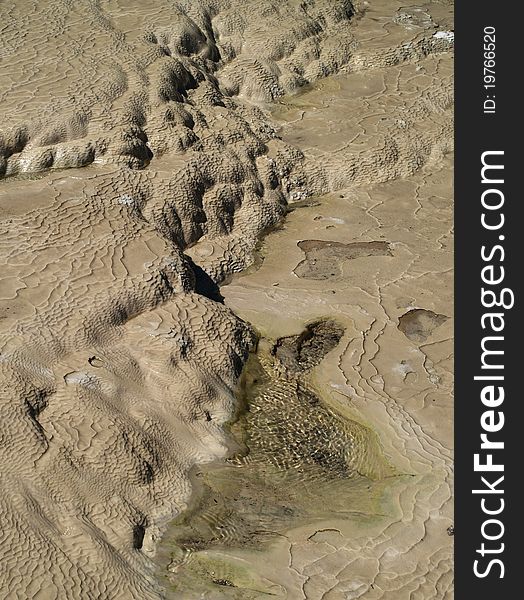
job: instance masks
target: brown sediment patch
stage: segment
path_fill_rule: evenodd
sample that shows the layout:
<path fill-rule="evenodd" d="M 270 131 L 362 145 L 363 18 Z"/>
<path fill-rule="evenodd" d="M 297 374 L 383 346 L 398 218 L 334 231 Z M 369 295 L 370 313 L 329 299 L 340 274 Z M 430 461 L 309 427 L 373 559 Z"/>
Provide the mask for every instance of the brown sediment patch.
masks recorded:
<path fill-rule="evenodd" d="M 417 342 L 425 342 L 432 334 L 434 330 L 447 321 L 449 317 L 434 312 L 430 310 L 422 309 L 417 308 L 409 311 L 401 316 L 399 318 L 398 328 L 411 340 Z"/>
<path fill-rule="evenodd" d="M 309 324 L 300 335 L 278 338 L 272 349 L 272 353 L 289 372 L 298 373 L 316 366 L 329 351 L 336 347 L 344 333 L 344 328 L 333 320 L 328 319 Z"/>
<path fill-rule="evenodd" d="M 310 240 L 303 240 L 296 245 L 306 254 L 306 258 L 298 264 L 294 271 L 297 276 L 305 279 L 322 280 L 336 278 L 342 276 L 342 265 L 346 261 L 364 257 L 377 256 L 392 256 L 390 244 L 384 241 L 379 241 L 344 243 L 336 241 Z"/>

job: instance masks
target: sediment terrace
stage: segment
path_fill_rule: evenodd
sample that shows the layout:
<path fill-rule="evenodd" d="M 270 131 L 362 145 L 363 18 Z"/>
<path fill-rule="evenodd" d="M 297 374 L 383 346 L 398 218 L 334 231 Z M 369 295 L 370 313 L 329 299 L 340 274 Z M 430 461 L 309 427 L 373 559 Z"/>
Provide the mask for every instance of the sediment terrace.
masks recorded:
<path fill-rule="evenodd" d="M 252 263 L 259 236 L 284 218 L 288 204 L 315 195 L 342 191 L 344 203 L 331 215 L 315 214 L 317 232 L 297 233 L 289 273 L 297 293 L 269 337 L 275 339 L 299 334 L 314 308 L 322 304 L 321 318 L 333 316 L 334 304 L 322 301 L 328 275 L 309 277 L 323 268 L 297 265 L 336 247 L 337 281 L 353 308 L 341 319 L 363 351 L 344 343 L 336 382 L 356 420 L 377 431 L 384 456 L 397 470 L 417 476 L 420 484 L 395 488 L 398 507 L 387 526 L 348 534 L 354 554 L 318 559 L 306 547 L 297 579 L 287 581 L 288 597 L 449 598 L 449 538 L 442 537 L 440 524 L 449 521 L 450 449 L 449 428 L 436 426 L 449 417 L 449 406 L 432 400 L 448 397 L 447 345 L 450 321 L 436 323 L 449 313 L 449 294 L 430 300 L 452 268 L 443 269 L 442 251 L 449 227 L 449 171 L 443 170 L 451 143 L 451 15 L 448 3 L 312 1 L 301 3 L 223 1 L 126 3 L 49 1 L 3 3 L 0 45 L 2 118 L 0 124 L 1 311 L 0 372 L 2 387 L 0 510 L 3 536 L 0 587 L 5 598 L 160 598 L 169 594 L 158 581 L 152 557 L 169 521 L 186 507 L 191 495 L 191 467 L 227 455 L 223 425 L 235 413 L 237 381 L 255 338 L 247 321 L 264 330 L 262 315 L 281 292 L 278 287 L 263 293 L 264 307 L 236 284 L 218 289 L 220 284 Z M 429 341 L 401 363 L 402 380 L 390 385 L 382 356 L 395 355 L 397 346 L 385 344 L 392 329 L 406 341 L 422 332 Z M 380 286 L 368 271 L 352 270 L 357 261 L 391 260 L 394 266 Z M 401 241 L 390 220 L 415 212 Z M 388 547 L 399 553 L 412 576 L 399 579 L 397 563 Z M 387 288 L 399 288 L 396 309 L 384 307 Z M 351 585 L 336 589 L 343 568 L 349 569 Z M 307 240 L 337 242 L 335 246 L 296 245 Z M 248 277 L 266 277 L 267 257 L 260 270 Z M 317 577 L 300 571 L 321 564 Z M 352 559 L 368 548 L 365 565 Z M 278 238 L 270 237 L 277 256 L 281 256 Z M 352 224 L 353 230 L 341 229 L 336 219 Z M 324 235 L 331 225 L 342 237 Z M 318 121 L 314 119 L 324 101 L 327 107 Z M 300 280 L 319 287 L 295 287 Z M 368 577 L 371 562 L 379 576 Z M 418 283 L 401 293 L 406 281 Z M 292 95 L 305 85 L 309 93 Z"/>

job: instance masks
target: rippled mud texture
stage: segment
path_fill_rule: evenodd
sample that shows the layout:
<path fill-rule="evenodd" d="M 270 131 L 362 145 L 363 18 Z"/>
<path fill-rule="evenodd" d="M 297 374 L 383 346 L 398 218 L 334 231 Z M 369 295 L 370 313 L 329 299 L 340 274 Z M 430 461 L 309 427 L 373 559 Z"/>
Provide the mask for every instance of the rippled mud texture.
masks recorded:
<path fill-rule="evenodd" d="M 431 277 L 447 243 L 445 183 L 401 179 L 439 172 L 451 143 L 451 12 L 448 3 L 402 4 L 387 0 L 371 4 L 341 0 L 294 2 L 199 1 L 195 2 L 16 2 L 1 3 L 0 250 L 3 265 L 0 286 L 0 376 L 2 387 L 0 513 L 2 517 L 0 588 L 7 598 L 124 598 L 157 599 L 168 595 L 157 578 L 153 560 L 160 538 L 172 518 L 184 510 L 191 498 L 191 470 L 198 464 L 223 458 L 229 452 L 223 425 L 235 414 L 237 380 L 255 340 L 249 320 L 270 340 L 300 334 L 305 323 L 328 317 L 340 322 L 322 296 L 351 280 L 352 303 L 370 316 L 386 298 L 365 269 L 377 261 L 389 261 L 388 285 L 402 285 L 405 277 L 427 290 L 424 294 L 408 286 L 389 314 L 396 333 L 413 348 L 413 355 L 398 360 L 401 384 L 390 384 L 377 350 L 377 373 L 361 375 L 376 392 L 365 395 L 370 406 L 402 406 L 397 420 L 369 411 L 352 419 L 374 432 L 397 470 L 424 477 L 422 465 L 431 465 L 435 477 L 449 468 L 449 441 L 435 426 L 434 411 L 445 416 L 448 379 L 444 345 L 450 322 L 435 328 L 426 342 L 412 341 L 399 330 L 399 317 L 415 307 L 449 316 L 449 299 L 431 296 L 442 283 L 442 273 Z M 285 248 L 294 265 L 281 261 L 290 275 L 305 255 L 296 244 L 307 239 L 353 243 L 387 241 L 393 256 L 366 256 L 343 263 L 341 280 L 327 283 L 308 279 L 316 296 L 300 290 L 290 312 L 281 312 L 280 330 L 265 334 L 259 301 L 250 298 L 247 314 L 238 285 L 218 286 L 253 263 L 258 237 L 281 221 L 291 203 L 336 190 L 348 195 L 342 210 L 312 222 Z M 424 532 L 412 572 L 439 597 L 449 594 L 447 544 Z M 411 487 L 398 500 L 401 531 L 410 519 L 430 529 L 441 509 L 447 522 L 446 492 L 436 485 Z M 346 329 L 355 318 L 352 339 L 372 335 L 362 356 L 387 339 L 380 314 L 371 322 L 351 314 L 341 321 Z M 384 580 L 372 588 L 403 597 L 407 586 L 389 584 L 389 572 L 402 572 L 379 557 L 375 542 L 371 560 Z M 360 531 L 359 548 L 379 537 L 405 555 L 412 546 L 387 529 Z M 414 209 L 411 233 L 399 240 L 391 223 L 397 214 Z M 336 240 L 340 219 L 351 221 L 364 204 L 367 208 L 352 234 Z M 310 591 L 337 576 L 337 566 L 323 565 L 324 575 L 308 579 Z M 307 593 L 294 563 L 296 578 L 281 584 L 293 598 Z M 366 192 L 347 187 L 395 181 L 396 190 Z M 263 250 L 264 262 L 252 275 L 263 279 L 274 254 Z M 423 445 L 418 463 L 401 444 Z M 366 582 L 370 569 L 356 566 L 353 571 Z M 320 205 L 289 212 L 288 219 L 325 205 Z M 399 423 L 414 428 L 407 441 Z M 431 385 L 425 389 L 420 355 Z M 382 594 L 365 585 L 368 598 Z M 323 303 L 321 314 L 305 314 Z M 396 209 L 386 214 L 392 196 Z"/>

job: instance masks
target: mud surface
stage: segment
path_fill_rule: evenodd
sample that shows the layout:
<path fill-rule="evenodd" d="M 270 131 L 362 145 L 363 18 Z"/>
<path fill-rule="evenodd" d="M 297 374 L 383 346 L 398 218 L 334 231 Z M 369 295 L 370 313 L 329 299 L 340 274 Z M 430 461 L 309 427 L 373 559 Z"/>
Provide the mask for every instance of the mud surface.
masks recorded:
<path fill-rule="evenodd" d="M 445 2 L 314 0 L 298 2 L 232 0 L 92 2 L 10 0 L 1 4 L 0 151 L 0 380 L 1 436 L 0 514 L 2 518 L 0 597 L 26 599 L 139 599 L 221 597 L 231 593 L 306 599 L 450 598 L 451 594 L 451 363 L 451 296 L 452 4 Z M 255 329 L 263 340 L 246 373 L 260 373 L 260 383 L 245 381 L 248 410 L 237 423 L 237 461 L 218 466 L 232 452 L 226 426 L 239 411 L 238 379 L 256 344 Z M 169 547 L 188 551 L 191 556 L 166 587 L 158 569 Z M 185 520 L 190 505 L 184 532 L 164 536 L 173 517 Z M 192 490 L 203 495 L 203 512 L 194 508 Z M 193 480 L 200 467 L 209 492 Z M 236 491 L 249 500 L 234 510 Z M 220 525 L 227 533 L 227 544 L 216 537 Z"/>
<path fill-rule="evenodd" d="M 336 486 L 343 478 L 306 486 L 317 512 L 312 511 L 306 520 L 286 523 L 279 537 L 267 542 L 261 556 L 240 546 L 206 551 L 213 557 L 239 564 L 275 587 L 283 597 L 301 599 L 370 599 L 451 598 L 453 594 L 452 567 L 453 516 L 452 507 L 452 292 L 453 288 L 451 155 L 446 141 L 449 113 L 444 101 L 440 109 L 433 105 L 433 84 L 445 90 L 450 56 L 445 53 L 420 59 L 413 64 L 370 68 L 365 77 L 356 72 L 319 82 L 292 98 L 285 98 L 274 111 L 280 120 L 283 139 L 302 145 L 307 160 L 320 160 L 334 191 L 307 199 L 309 204 L 287 214 L 284 227 L 268 236 L 259 251 L 265 258 L 258 270 L 237 278 L 223 289 L 226 304 L 251 323 L 267 338 L 290 340 L 291 346 L 281 341 L 284 360 L 295 370 L 298 361 L 295 341 L 301 339 L 308 323 L 328 318 L 345 328 L 341 340 L 307 376 L 324 405 L 376 435 L 378 455 L 385 459 L 392 472 L 375 471 L 372 489 L 358 486 L 358 479 L 350 479 L 342 489 Z M 402 23 L 419 22 L 424 11 L 414 8 L 398 17 Z M 427 159 L 413 161 L 416 144 L 429 141 Z M 350 498 L 351 512 L 337 506 L 326 515 L 323 508 Z M 325 444 L 338 439 L 340 422 L 332 423 Z M 292 487 L 294 470 L 290 469 L 283 487 Z M 379 503 L 368 503 L 374 491 L 380 490 Z M 312 416 L 296 411 L 306 422 Z M 404 148 L 413 143 L 404 160 Z M 358 455 L 360 444 L 351 449 Z"/>

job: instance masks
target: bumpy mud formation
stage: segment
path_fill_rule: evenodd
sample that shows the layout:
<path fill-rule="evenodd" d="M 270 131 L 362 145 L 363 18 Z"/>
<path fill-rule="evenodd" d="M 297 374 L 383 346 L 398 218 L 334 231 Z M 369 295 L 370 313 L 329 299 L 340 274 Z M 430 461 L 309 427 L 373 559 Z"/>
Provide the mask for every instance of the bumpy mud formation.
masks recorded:
<path fill-rule="evenodd" d="M 260 235 L 282 220 L 290 203 L 350 185 L 394 180 L 440 164 L 451 143 L 451 17 L 447 3 L 408 6 L 388 0 L 375 3 L 323 0 L 292 2 L 229 0 L 126 2 L 16 1 L 1 4 L 0 214 L 2 271 L 0 286 L 1 476 L 0 507 L 2 530 L 0 589 L 6 598 L 87 598 L 158 599 L 168 594 L 159 583 L 152 558 L 167 522 L 186 507 L 191 495 L 190 468 L 228 454 L 223 426 L 236 411 L 235 388 L 254 339 L 250 326 L 223 304 L 219 284 L 251 264 Z M 331 97 L 318 128 L 306 103 L 314 107 Z M 341 123 L 340 113 L 360 116 L 330 131 L 331 122 Z M 289 587 L 289 598 L 302 597 L 302 588 Z M 310 95 L 292 95 L 304 86 Z M 298 349 L 290 360 L 301 363 Z M 378 233 L 366 242 L 380 242 Z"/>

